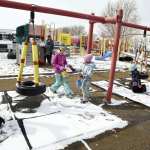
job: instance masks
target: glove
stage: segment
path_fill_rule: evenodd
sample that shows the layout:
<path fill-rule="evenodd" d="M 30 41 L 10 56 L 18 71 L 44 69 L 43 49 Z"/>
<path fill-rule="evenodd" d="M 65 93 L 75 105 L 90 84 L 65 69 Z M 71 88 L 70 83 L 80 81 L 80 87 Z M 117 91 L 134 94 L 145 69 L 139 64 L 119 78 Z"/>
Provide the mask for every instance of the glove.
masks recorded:
<path fill-rule="evenodd" d="M 59 69 L 60 71 L 64 71 L 66 69 L 62 66 L 60 66 Z"/>
<path fill-rule="evenodd" d="M 67 65 L 67 66 L 72 72 L 76 71 L 75 68 L 72 67 L 72 65 Z"/>
<path fill-rule="evenodd" d="M 65 70 L 61 72 L 61 75 L 64 77 L 68 77 L 68 72 L 67 74 L 66 70 Z"/>

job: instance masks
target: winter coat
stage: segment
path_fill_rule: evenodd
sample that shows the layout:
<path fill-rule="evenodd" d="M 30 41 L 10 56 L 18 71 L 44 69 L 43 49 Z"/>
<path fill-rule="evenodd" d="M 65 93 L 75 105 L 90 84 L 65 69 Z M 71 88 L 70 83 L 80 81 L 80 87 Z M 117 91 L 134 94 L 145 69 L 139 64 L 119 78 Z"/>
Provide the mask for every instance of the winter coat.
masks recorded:
<path fill-rule="evenodd" d="M 83 78 L 90 79 L 93 73 L 93 69 L 95 68 L 95 64 L 93 63 L 85 63 L 83 66 L 82 70 L 82 74 Z"/>
<path fill-rule="evenodd" d="M 46 55 L 48 55 L 52 54 L 54 46 L 54 44 L 53 40 L 46 40 L 45 46 L 46 50 Z"/>
<path fill-rule="evenodd" d="M 61 53 L 58 53 L 54 56 L 52 64 L 55 69 L 55 73 L 62 73 L 60 72 L 64 71 L 66 64 L 67 66 L 66 56 L 65 55 Z"/>
<path fill-rule="evenodd" d="M 132 75 L 132 86 L 137 86 L 141 85 L 140 75 L 138 70 L 136 69 L 133 71 L 131 71 Z"/>

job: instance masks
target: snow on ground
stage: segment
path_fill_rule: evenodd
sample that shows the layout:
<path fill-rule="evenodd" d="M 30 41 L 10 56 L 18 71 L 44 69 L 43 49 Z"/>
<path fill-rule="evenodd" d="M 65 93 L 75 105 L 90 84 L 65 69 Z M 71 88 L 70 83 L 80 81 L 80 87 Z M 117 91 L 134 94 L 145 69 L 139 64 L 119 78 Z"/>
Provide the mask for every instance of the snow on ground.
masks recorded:
<path fill-rule="evenodd" d="M 0 143 L 0 149 L 3 150 L 28 150 L 28 146 L 25 141 L 20 129 L 17 123 L 17 121 L 13 120 L 9 120 L 11 121 L 7 121 L 4 127 L 1 129 L 0 130 L 1 134 L 0 132 L 0 141 L 4 141 Z"/>
<path fill-rule="evenodd" d="M 7 59 L 7 53 L 0 53 L 0 76 L 15 75 L 17 75 L 19 70 L 19 66 L 16 62 L 16 59 Z M 23 74 L 33 74 L 33 67 L 32 65 L 30 66 L 26 66 L 25 65 Z M 49 68 L 40 68 L 39 71 L 41 73 L 49 73 L 53 72 L 53 70 Z"/>
<path fill-rule="evenodd" d="M 111 106 L 117 106 L 125 103 L 129 103 L 125 100 L 116 100 L 112 98 L 111 100 L 111 104 L 107 104 Z"/>
<path fill-rule="evenodd" d="M 29 108 L 23 108 L 15 112 L 15 116 L 20 119 L 22 119 L 30 142 L 34 149 L 41 150 L 58 149 L 62 149 L 67 146 L 67 145 L 77 141 L 81 141 L 82 139 L 91 138 L 106 131 L 111 130 L 115 128 L 122 128 L 128 125 L 127 121 L 124 121 L 116 116 L 111 114 L 100 107 L 102 106 L 96 106 L 89 102 L 85 104 L 80 104 L 80 97 L 76 97 L 73 99 L 69 99 L 65 97 L 62 93 L 63 90 L 60 90 L 58 95 L 50 93 L 48 89 L 45 94 L 51 97 L 51 101 L 45 99 L 41 101 L 40 106 L 33 109 L 30 113 L 28 112 Z M 0 143 L 0 149 L 5 150 L 15 149 L 16 150 L 27 150 L 28 148 L 22 133 L 20 129 L 16 120 L 12 120 L 13 114 L 7 104 L 2 103 L 2 95 L 4 93 L 0 93 L 0 108 L 0 116 L 5 117 L 6 123 L 4 127 L 0 129 L 1 134 L 0 137 L 0 141 L 5 140 Z M 19 68 L 15 60 L 6 59 L 7 53 L 0 53 L 0 76 L 11 75 L 17 75 Z M 98 61 L 93 58 L 93 60 L 96 64 L 97 70 L 109 70 L 110 68 L 111 61 Z M 79 68 L 79 64 L 83 64 L 83 57 L 79 56 L 74 56 L 68 59 L 68 64 L 70 64 L 75 68 Z M 10 91 L 7 93 L 13 97 L 13 106 L 22 101 L 27 99 L 26 97 L 20 96 L 14 91 Z M 116 70 L 119 70 L 129 68 L 130 64 L 122 62 L 117 62 Z M 26 66 L 24 69 L 24 74 L 33 74 L 33 66 Z M 52 73 L 53 71 L 49 68 L 40 68 L 40 73 Z M 120 105 L 125 102 L 119 102 L 113 99 L 113 105 Z M 34 97 L 30 100 L 34 101 Z"/>
<path fill-rule="evenodd" d="M 67 146 L 67 145 L 77 141 L 81 141 L 83 139 L 93 138 L 93 137 L 106 131 L 111 130 L 115 128 L 121 128 L 126 127 L 128 123 L 120 118 L 104 110 L 102 107 L 94 105 L 89 102 L 85 104 L 80 104 L 80 97 L 76 97 L 72 99 L 67 98 L 64 94 L 52 94 L 48 88 L 45 94 L 49 96 L 51 100 L 46 99 L 42 100 L 39 107 L 34 108 L 34 113 L 29 113 L 22 111 L 16 111 L 15 116 L 19 118 L 27 118 L 22 120 L 23 121 L 27 134 L 29 140 L 32 146 L 37 150 L 49 150 L 62 149 Z M 0 149 L 7 150 L 13 149 L 18 150 L 27 150 L 27 146 L 20 130 L 15 120 L 8 119 L 6 122 L 7 123 L 6 127 L 9 127 L 9 130 L 5 130 L 7 137 L 0 145 Z M 13 104 L 15 107 L 15 96 L 18 95 L 14 92 L 8 92 L 13 98 Z M 2 111 L 0 110 L 0 115 L 4 110 L 4 105 Z M 4 111 L 8 111 L 8 108 L 5 106 L 6 110 Z M 7 113 L 6 117 L 9 118 L 7 115 L 12 115 Z M 3 106 L 0 104 L 0 108 Z M 25 97 L 22 98 L 25 100 Z M 31 100 L 34 101 L 34 98 Z"/>
<path fill-rule="evenodd" d="M 7 53 L 0 53 L 0 71 L 1 69 L 0 74 L 0 76 L 17 75 L 19 70 L 19 66 L 16 63 L 16 59 L 12 60 L 14 59 L 7 59 Z M 82 57 L 78 55 L 74 56 L 67 58 L 68 64 L 71 64 L 74 68 L 79 69 L 80 65 L 81 66 L 80 64 L 83 64 L 83 57 Z M 111 62 L 110 60 L 104 61 L 95 60 L 95 57 L 93 57 L 93 61 L 96 65 L 96 70 L 109 70 L 110 68 Z M 117 70 L 121 70 L 126 69 L 130 67 L 130 65 L 129 63 L 117 61 L 116 71 Z M 28 75 L 33 74 L 33 67 L 32 65 L 30 66 L 25 66 L 24 69 L 23 74 L 27 74 Z M 41 73 L 54 73 L 54 71 L 52 69 L 48 68 L 41 68 L 40 66 L 39 71 Z"/>
<path fill-rule="evenodd" d="M 111 65 L 111 60 L 103 60 L 105 61 L 99 60 L 95 60 L 95 58 L 94 56 L 92 60 L 96 65 L 96 69 L 94 70 L 109 70 Z M 67 59 L 67 60 L 69 64 L 71 64 L 74 68 L 78 68 L 79 70 L 80 66 L 79 64 L 83 64 L 83 57 L 79 56 L 73 56 Z M 121 70 L 130 68 L 130 63 L 125 62 L 117 61 L 116 70 Z"/>
<path fill-rule="evenodd" d="M 150 82 L 146 83 L 147 92 L 145 93 L 135 93 L 131 91 L 133 90 L 123 87 L 125 86 L 113 84 L 113 93 L 117 94 L 124 97 L 136 102 L 140 103 L 146 106 L 150 107 L 150 103 L 149 98 L 150 100 L 150 95 L 148 95 L 150 92 L 150 83 L 148 83 Z M 105 80 L 101 81 L 94 81 L 91 83 L 106 90 L 108 89 L 108 81 L 104 81 Z"/>

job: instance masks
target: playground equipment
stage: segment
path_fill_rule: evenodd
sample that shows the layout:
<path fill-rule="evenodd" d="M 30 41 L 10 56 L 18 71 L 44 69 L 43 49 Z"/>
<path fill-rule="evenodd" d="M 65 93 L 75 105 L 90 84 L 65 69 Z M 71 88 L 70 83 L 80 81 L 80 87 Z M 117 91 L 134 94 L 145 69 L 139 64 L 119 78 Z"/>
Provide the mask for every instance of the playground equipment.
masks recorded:
<path fill-rule="evenodd" d="M 58 37 L 58 41 L 63 44 L 67 46 L 70 46 L 71 44 L 71 35 L 67 33 L 59 33 Z"/>
<path fill-rule="evenodd" d="M 97 42 L 98 44 L 97 45 L 97 49 L 98 49 L 96 53 L 97 55 L 102 56 L 106 53 L 108 52 L 106 51 L 111 51 L 113 48 L 114 42 L 113 44 L 113 39 L 109 37 L 102 37 L 104 38 L 100 38 Z"/>
<path fill-rule="evenodd" d="M 121 9 L 117 11 L 117 15 L 114 17 L 106 17 L 96 16 L 93 14 L 90 15 L 81 13 L 73 12 L 65 10 L 56 9 L 47 7 L 40 6 L 29 4 L 22 3 L 11 1 L 4 0 L 0 0 L 0 5 L 1 7 L 5 7 L 24 10 L 30 11 L 34 11 L 33 10 L 37 12 L 47 13 L 64 16 L 72 17 L 89 20 L 89 31 L 87 49 L 87 53 L 91 53 L 92 46 L 92 42 L 93 34 L 94 23 L 98 22 L 100 23 L 107 24 L 105 23 L 115 24 L 115 30 L 114 43 L 112 56 L 111 67 L 110 67 L 111 69 L 109 73 L 109 82 L 108 89 L 106 97 L 107 102 L 110 103 L 111 103 L 112 92 L 114 76 L 115 76 L 116 60 L 117 62 L 118 48 L 121 31 L 121 26 L 131 27 L 134 28 L 142 30 L 150 31 L 150 29 L 149 27 L 131 23 L 122 21 L 123 14 L 123 10 Z"/>
<path fill-rule="evenodd" d="M 110 51 L 105 51 L 105 53 L 101 56 L 95 56 L 95 60 L 106 60 L 112 56 L 112 51 L 108 50 Z"/>
<path fill-rule="evenodd" d="M 125 54 L 126 51 L 127 53 L 130 49 L 131 43 L 130 41 L 132 39 L 129 40 L 126 36 L 122 36 L 120 39 L 119 46 L 118 54 L 120 62 L 121 61 L 125 61 L 129 62 L 133 61 L 133 58 L 132 57 Z"/>
<path fill-rule="evenodd" d="M 87 50 L 87 36 L 85 35 L 80 35 L 80 55 L 83 56 L 84 55 L 86 50 Z"/>
<path fill-rule="evenodd" d="M 135 60 L 134 60 L 135 62 L 140 64 L 140 78 L 142 79 L 146 79 L 150 76 L 148 76 L 147 63 L 147 52 L 148 54 L 147 49 L 147 43 L 146 34 L 146 30 L 144 30 L 143 39 L 141 39 L 141 42 L 138 48 L 137 49 L 135 56 Z"/>
<path fill-rule="evenodd" d="M 29 45 L 29 38 L 27 35 L 25 42 L 24 41 L 21 57 L 21 59 L 19 72 L 16 85 L 16 90 L 19 94 L 27 96 L 33 96 L 41 94 L 45 92 L 46 90 L 46 85 L 43 83 L 39 82 L 39 66 L 38 53 L 38 49 L 35 41 L 35 37 L 33 38 L 32 45 L 32 55 L 34 67 L 34 81 L 23 81 L 22 83 L 22 77 L 23 69 L 27 52 Z M 34 13 L 32 10 L 31 15 L 31 22 L 33 25 L 33 32 L 34 30 Z"/>

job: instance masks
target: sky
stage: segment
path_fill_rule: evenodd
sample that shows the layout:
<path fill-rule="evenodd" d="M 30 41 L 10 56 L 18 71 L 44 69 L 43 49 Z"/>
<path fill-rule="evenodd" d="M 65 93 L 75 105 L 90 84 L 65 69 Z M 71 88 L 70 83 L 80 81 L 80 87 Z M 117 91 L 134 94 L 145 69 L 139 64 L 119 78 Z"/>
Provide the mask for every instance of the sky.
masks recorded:
<path fill-rule="evenodd" d="M 20 2 L 33 4 L 45 6 L 53 8 L 63 9 L 66 10 L 78 12 L 89 14 L 94 13 L 98 16 L 102 16 L 102 12 L 107 4 L 108 1 L 111 1 L 109 0 L 63 0 L 16 0 L 11 0 Z M 1 17 L 0 29 L 14 29 L 18 26 L 23 24 L 28 23 L 29 19 L 30 16 L 28 11 L 19 10 L 6 8 L 1 7 L 0 10 L 0 19 Z M 74 18 L 58 16 L 54 15 L 38 13 L 36 13 L 35 22 L 37 24 L 41 24 L 43 21 L 48 24 L 51 24 L 51 26 L 54 26 L 54 23 L 56 27 L 64 26 L 79 25 L 79 24 L 85 26 L 87 31 L 88 27 L 88 21 Z M 146 0 L 135 0 L 137 1 L 138 13 L 140 18 L 139 23 L 144 25 L 148 25 L 150 24 L 149 17 L 150 1 Z M 97 24 L 96 27 L 98 26 Z"/>

